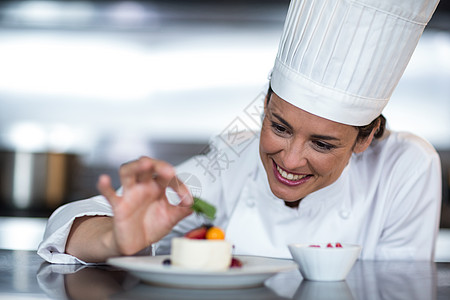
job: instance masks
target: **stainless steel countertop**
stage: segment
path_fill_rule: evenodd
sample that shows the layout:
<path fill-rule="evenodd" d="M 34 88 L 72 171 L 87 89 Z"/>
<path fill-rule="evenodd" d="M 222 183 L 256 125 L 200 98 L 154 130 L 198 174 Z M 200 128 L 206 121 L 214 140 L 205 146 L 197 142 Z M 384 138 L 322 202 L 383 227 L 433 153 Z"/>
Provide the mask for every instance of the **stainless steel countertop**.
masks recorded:
<path fill-rule="evenodd" d="M 43 262 L 34 251 L 12 250 L 0 250 L 0 299 L 259 299 L 369 299 L 391 299 L 450 299 L 450 263 L 412 262 L 390 262 L 358 261 L 353 268 L 345 281 L 335 282 L 316 282 L 302 280 L 298 270 L 278 274 L 266 281 L 265 286 L 236 290 L 194 290 L 170 288 L 150 285 L 140 282 L 129 273 L 106 266 L 56 265 Z"/>

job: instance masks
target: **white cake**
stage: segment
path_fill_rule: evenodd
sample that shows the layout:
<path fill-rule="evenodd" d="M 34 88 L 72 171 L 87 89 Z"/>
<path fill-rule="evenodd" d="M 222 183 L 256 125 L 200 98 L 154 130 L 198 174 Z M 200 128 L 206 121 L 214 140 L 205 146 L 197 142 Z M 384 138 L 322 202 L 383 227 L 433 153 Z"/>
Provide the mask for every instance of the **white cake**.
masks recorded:
<path fill-rule="evenodd" d="M 172 239 L 171 262 L 172 265 L 191 269 L 214 271 L 224 271 L 229 269 L 232 257 L 232 245 L 228 242 L 224 240 L 191 239 L 183 237 Z"/>

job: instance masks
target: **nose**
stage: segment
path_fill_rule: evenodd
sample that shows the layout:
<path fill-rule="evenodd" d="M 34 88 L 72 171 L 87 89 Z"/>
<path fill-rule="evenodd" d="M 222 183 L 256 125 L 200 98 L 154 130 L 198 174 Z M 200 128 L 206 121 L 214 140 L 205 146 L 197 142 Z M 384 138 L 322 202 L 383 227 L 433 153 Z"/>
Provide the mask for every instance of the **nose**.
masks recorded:
<path fill-rule="evenodd" d="M 290 170 L 294 171 L 300 168 L 304 168 L 308 163 L 308 151 L 305 143 L 299 140 L 295 140 L 288 142 L 284 151 L 284 155 L 283 159 L 284 167 Z"/>

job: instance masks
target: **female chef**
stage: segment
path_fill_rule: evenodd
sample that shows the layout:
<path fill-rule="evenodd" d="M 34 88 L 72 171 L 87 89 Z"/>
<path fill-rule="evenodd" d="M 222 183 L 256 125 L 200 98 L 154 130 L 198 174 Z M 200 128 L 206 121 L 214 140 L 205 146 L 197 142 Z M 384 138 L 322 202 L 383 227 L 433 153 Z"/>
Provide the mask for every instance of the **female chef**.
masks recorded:
<path fill-rule="evenodd" d="M 192 193 L 217 206 L 216 225 L 225 229 L 227 239 L 235 245 L 235 254 L 249 254 L 276 257 L 290 257 L 286 244 L 297 242 L 319 242 L 338 241 L 362 244 L 361 259 L 396 260 L 432 260 L 439 221 L 441 197 L 440 157 L 429 143 L 409 133 L 398 133 L 384 130 L 384 119 L 381 114 L 402 74 L 425 27 L 436 7 L 438 0 L 366 0 L 346 1 L 293 0 L 290 5 L 264 106 L 264 115 L 260 134 L 249 132 L 236 133 L 232 140 L 229 135 L 220 135 L 211 141 L 210 150 L 187 161 L 175 169 L 166 162 L 144 157 L 120 167 L 121 191 L 115 192 L 108 176 L 100 176 L 98 187 L 102 196 L 67 204 L 56 210 L 49 220 L 44 238 L 37 252 L 49 262 L 60 263 L 104 262 L 108 257 L 141 253 L 161 254 L 170 252 L 170 239 L 202 224 L 205 220 L 191 212 Z M 179 204 L 168 203 L 178 200 Z"/>

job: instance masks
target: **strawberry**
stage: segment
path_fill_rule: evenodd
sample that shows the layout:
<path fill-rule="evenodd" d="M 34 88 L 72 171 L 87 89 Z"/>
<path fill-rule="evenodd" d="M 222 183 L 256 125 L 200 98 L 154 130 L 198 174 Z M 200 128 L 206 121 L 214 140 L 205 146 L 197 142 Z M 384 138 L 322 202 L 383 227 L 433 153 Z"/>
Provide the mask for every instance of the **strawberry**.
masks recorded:
<path fill-rule="evenodd" d="M 333 248 L 333 245 L 330 243 L 328 243 L 327 246 L 327 248 Z"/>
<path fill-rule="evenodd" d="M 205 226 L 201 226 L 188 232 L 184 235 L 184 237 L 192 239 L 206 239 L 206 234 L 208 230 L 209 229 Z"/>
<path fill-rule="evenodd" d="M 341 243 L 337 242 L 336 244 L 336 248 L 342 248 L 343 247 Z"/>

